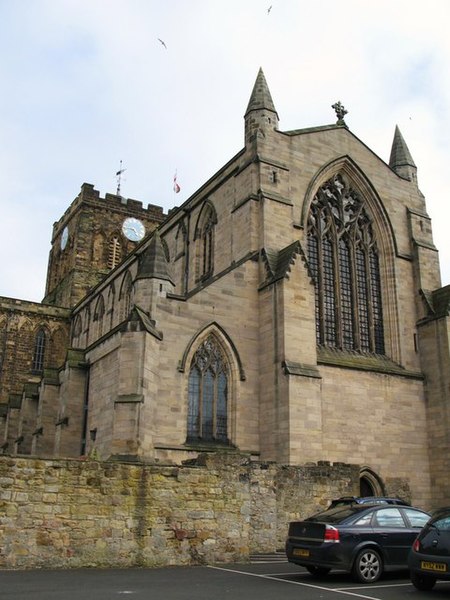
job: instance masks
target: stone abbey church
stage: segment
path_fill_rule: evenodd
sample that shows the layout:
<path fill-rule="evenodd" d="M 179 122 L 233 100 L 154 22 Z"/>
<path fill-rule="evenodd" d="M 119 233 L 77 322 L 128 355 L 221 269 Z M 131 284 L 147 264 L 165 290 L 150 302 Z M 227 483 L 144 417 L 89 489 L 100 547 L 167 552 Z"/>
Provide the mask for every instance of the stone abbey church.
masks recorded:
<path fill-rule="evenodd" d="M 340 103 L 335 104 L 337 123 L 289 131 L 279 130 L 279 118 L 262 70 L 259 71 L 244 118 L 245 146 L 181 206 L 164 215 L 161 208 L 110 194 L 103 197 L 87 183 L 53 228 L 45 296 L 42 303 L 0 297 L 0 452 L 9 456 L 72 457 L 94 456 L 101 460 L 124 460 L 145 463 L 181 463 L 203 452 L 240 451 L 255 460 L 294 466 L 325 461 L 360 465 L 362 493 L 379 495 L 407 485 L 413 502 L 427 507 L 448 503 L 450 495 L 450 318 L 450 286 L 441 288 L 439 262 L 423 195 L 418 187 L 417 168 L 399 129 L 395 128 L 388 164 L 373 152 L 348 129 Z"/>

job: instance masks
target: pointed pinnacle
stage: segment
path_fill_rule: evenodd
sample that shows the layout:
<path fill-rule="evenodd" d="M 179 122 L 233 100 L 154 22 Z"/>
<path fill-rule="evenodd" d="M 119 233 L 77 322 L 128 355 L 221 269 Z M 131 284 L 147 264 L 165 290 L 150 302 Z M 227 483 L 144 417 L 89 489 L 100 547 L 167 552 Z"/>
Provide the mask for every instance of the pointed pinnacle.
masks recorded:
<path fill-rule="evenodd" d="M 262 68 L 260 68 L 257 76 L 249 102 L 246 110 L 245 117 L 250 112 L 254 110 L 266 109 L 276 113 L 276 111 L 267 83 Z"/>

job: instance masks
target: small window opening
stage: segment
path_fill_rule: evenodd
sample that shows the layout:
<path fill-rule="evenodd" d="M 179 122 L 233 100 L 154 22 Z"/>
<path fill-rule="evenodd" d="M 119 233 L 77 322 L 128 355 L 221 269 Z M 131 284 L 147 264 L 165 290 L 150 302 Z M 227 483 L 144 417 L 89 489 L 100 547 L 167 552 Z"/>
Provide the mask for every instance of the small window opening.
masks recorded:
<path fill-rule="evenodd" d="M 32 369 L 35 371 L 42 371 L 44 367 L 44 362 L 46 342 L 46 338 L 44 330 L 40 329 L 37 333 L 35 340 L 34 357 L 33 355 Z"/>

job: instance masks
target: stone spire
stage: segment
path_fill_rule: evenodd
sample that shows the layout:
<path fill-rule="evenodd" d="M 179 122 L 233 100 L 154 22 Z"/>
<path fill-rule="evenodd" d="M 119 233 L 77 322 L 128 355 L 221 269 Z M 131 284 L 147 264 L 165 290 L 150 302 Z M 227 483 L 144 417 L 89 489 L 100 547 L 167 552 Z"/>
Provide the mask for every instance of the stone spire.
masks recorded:
<path fill-rule="evenodd" d="M 259 131 L 263 136 L 268 131 L 277 129 L 279 120 L 262 68 L 260 67 L 245 114 L 245 133 L 246 143 L 250 141 Z"/>
<path fill-rule="evenodd" d="M 396 125 L 389 163 L 389 166 L 401 177 L 417 183 L 417 168 L 414 162 L 404 139 L 397 125 Z"/>

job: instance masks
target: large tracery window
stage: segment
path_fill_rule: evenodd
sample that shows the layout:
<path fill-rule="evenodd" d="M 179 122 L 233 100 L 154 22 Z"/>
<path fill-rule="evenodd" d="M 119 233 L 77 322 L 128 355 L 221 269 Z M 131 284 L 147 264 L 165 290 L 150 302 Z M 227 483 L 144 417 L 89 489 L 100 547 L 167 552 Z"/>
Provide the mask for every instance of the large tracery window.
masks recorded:
<path fill-rule="evenodd" d="M 364 352 L 384 354 L 383 322 L 378 250 L 372 224 L 363 199 L 349 186 L 341 175 L 336 175 L 319 189 L 311 204 L 308 220 L 308 259 L 315 285 L 316 309 L 316 338 L 319 345 Z"/>
<path fill-rule="evenodd" d="M 210 335 L 198 348 L 193 358 L 189 375 L 188 392 L 188 414 L 187 441 L 200 441 L 228 443 L 227 427 L 228 381 L 228 368 L 222 352 L 214 337 Z"/>

